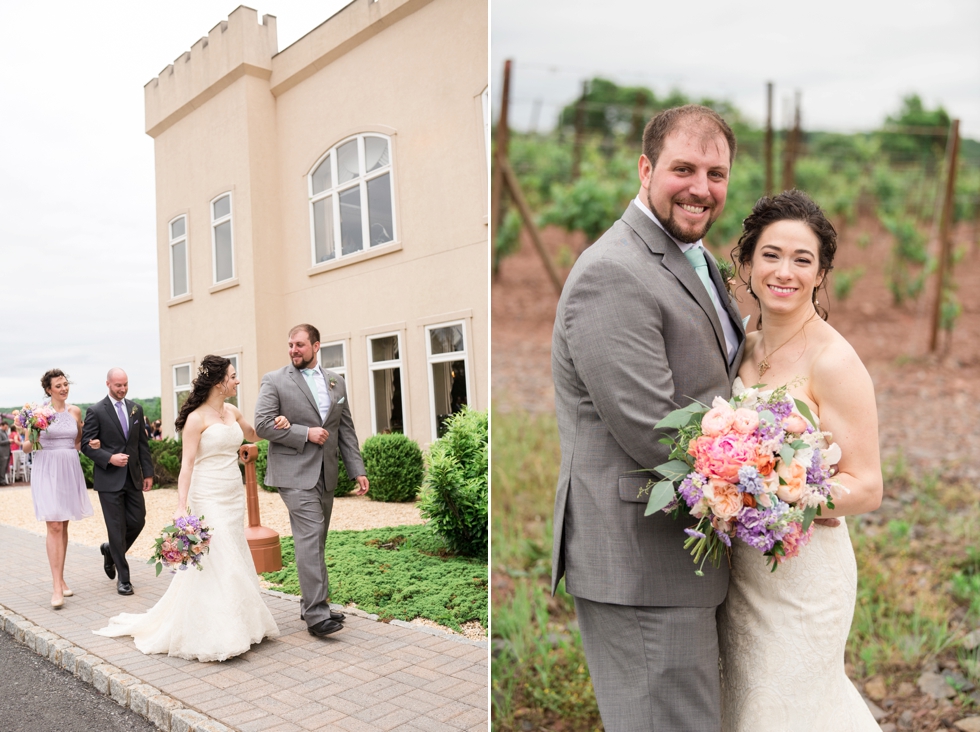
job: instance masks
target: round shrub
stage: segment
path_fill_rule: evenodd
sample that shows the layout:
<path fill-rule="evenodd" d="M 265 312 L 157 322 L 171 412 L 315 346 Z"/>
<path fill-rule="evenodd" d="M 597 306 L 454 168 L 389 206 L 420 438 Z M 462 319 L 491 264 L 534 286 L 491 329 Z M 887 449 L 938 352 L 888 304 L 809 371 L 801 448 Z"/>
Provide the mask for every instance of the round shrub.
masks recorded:
<path fill-rule="evenodd" d="M 149 440 L 149 445 L 154 474 L 154 483 L 159 486 L 176 484 L 180 473 L 182 454 L 182 443 L 172 438 L 165 438 L 161 440 Z"/>
<path fill-rule="evenodd" d="M 370 489 L 367 495 L 374 500 L 388 502 L 403 502 L 415 500 L 421 486 L 424 473 L 422 453 L 417 443 L 401 433 L 374 435 L 366 440 L 361 450 L 367 476 L 370 482 Z"/>
<path fill-rule="evenodd" d="M 355 479 L 351 478 L 347 473 L 346 466 L 341 456 L 338 453 L 338 478 L 335 493 L 335 497 L 340 497 L 348 495 L 357 487 L 357 483 Z"/>
<path fill-rule="evenodd" d="M 428 465 L 420 506 L 420 513 L 443 539 L 451 552 L 465 556 L 486 558 L 488 550 L 488 413 L 464 409 L 447 420 L 447 432 L 429 448 Z"/>
<path fill-rule="evenodd" d="M 82 453 L 79 453 L 80 463 L 85 483 L 87 488 L 94 488 L 94 462 Z"/>

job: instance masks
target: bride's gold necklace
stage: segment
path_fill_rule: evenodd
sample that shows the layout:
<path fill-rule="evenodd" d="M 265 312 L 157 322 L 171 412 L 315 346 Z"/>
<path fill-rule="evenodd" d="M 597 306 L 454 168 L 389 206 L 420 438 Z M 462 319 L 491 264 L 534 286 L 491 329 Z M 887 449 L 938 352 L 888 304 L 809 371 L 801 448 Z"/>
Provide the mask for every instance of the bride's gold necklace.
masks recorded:
<path fill-rule="evenodd" d="M 800 329 L 789 338 L 772 351 L 767 354 L 765 348 L 764 334 L 762 337 L 762 344 L 764 356 L 758 367 L 759 377 L 761 378 L 771 367 L 769 360 L 770 357 L 800 334 L 809 322 L 818 314 L 815 311 L 803 324 Z"/>

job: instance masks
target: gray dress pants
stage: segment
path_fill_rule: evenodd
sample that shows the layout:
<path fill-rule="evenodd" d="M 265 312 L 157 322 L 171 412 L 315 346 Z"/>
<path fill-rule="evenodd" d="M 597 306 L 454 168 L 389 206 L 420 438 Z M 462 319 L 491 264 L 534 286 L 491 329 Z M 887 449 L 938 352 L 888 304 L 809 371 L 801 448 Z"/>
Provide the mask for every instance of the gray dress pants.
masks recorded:
<path fill-rule="evenodd" d="M 295 556 L 301 590 L 301 616 L 310 627 L 330 617 L 328 572 L 325 563 L 325 546 L 334 500 L 334 490 L 326 490 L 322 471 L 315 487 L 310 489 L 279 487 L 279 493 L 287 508 L 294 540 Z"/>
<path fill-rule="evenodd" d="M 604 727 L 607 732 L 718 732 L 720 728 L 720 694 L 719 655 L 715 607 L 640 607 L 606 604 L 575 597 L 576 610 L 590 673 Z"/>

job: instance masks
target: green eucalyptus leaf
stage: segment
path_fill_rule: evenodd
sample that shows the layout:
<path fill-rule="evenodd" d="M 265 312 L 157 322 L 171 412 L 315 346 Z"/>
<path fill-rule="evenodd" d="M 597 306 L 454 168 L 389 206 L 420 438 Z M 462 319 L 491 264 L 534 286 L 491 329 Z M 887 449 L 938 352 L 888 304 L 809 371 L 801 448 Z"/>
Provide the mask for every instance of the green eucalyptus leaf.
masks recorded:
<path fill-rule="evenodd" d="M 804 509 L 804 518 L 802 526 L 802 531 L 806 533 L 818 511 L 818 507 L 811 506 Z"/>
<path fill-rule="evenodd" d="M 684 479 L 691 470 L 689 465 L 685 462 L 681 460 L 673 460 L 656 467 L 654 470 L 664 476 L 669 481 L 679 481 Z"/>
<path fill-rule="evenodd" d="M 808 447 L 807 443 L 801 440 L 795 440 L 789 445 L 796 450 L 799 450 Z"/>
<path fill-rule="evenodd" d="M 794 398 L 794 401 L 798 410 L 803 417 L 807 419 L 812 426 L 817 430 L 817 423 L 808 405 L 803 401 Z"/>
<path fill-rule="evenodd" d="M 661 510 L 670 503 L 674 496 L 674 486 L 672 481 L 668 480 L 663 480 L 653 486 L 650 492 L 650 497 L 643 515 L 648 516 L 656 512 Z"/>
<path fill-rule="evenodd" d="M 792 461 L 796 451 L 791 445 L 785 444 L 781 448 L 779 454 L 784 463 L 788 464 Z"/>
<path fill-rule="evenodd" d="M 691 422 L 693 415 L 688 411 L 683 409 L 673 411 L 661 420 L 654 426 L 658 429 L 680 429 L 687 426 Z"/>

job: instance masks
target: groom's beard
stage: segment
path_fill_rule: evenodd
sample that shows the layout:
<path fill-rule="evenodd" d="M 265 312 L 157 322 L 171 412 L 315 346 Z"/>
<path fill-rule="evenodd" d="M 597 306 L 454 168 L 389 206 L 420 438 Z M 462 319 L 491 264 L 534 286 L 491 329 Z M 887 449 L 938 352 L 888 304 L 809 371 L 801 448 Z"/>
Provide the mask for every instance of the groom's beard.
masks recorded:
<path fill-rule="evenodd" d="M 704 238 L 704 237 L 710 229 L 715 219 L 710 217 L 704 225 L 702 230 L 688 231 L 682 231 L 673 216 L 673 207 L 671 207 L 671 215 L 665 218 L 654 208 L 651 197 L 648 190 L 647 195 L 647 206 L 661 224 L 666 232 L 679 242 L 687 244 L 694 243 Z M 706 205 L 699 202 L 691 202 L 700 205 Z"/>
<path fill-rule="evenodd" d="M 293 361 L 294 368 L 301 370 L 309 368 L 315 363 L 316 359 L 315 355 L 310 361 L 297 363 L 295 359 Z"/>

